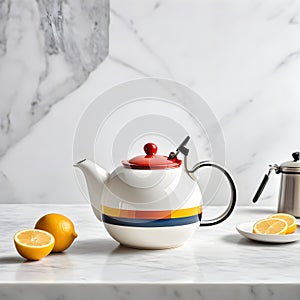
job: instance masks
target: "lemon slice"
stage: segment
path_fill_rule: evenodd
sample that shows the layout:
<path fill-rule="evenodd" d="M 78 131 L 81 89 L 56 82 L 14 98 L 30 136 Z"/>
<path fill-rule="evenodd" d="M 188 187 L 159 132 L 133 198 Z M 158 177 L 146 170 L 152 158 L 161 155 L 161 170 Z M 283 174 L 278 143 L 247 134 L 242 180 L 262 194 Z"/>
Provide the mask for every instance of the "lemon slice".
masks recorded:
<path fill-rule="evenodd" d="M 268 217 L 271 218 L 278 218 L 286 221 L 288 225 L 287 231 L 286 234 L 289 234 L 294 233 L 297 227 L 296 222 L 296 218 L 293 216 L 289 214 L 283 213 L 278 213 Z"/>
<path fill-rule="evenodd" d="M 267 234 L 282 235 L 286 234 L 288 227 L 288 223 L 284 220 L 277 218 L 267 218 L 269 219 L 264 219 L 259 221 L 255 223 L 253 229 L 253 233 L 260 234 Z"/>
<path fill-rule="evenodd" d="M 14 240 L 15 246 L 19 254 L 25 258 L 29 260 L 38 260 L 48 255 L 52 250 L 54 246 L 55 240 L 52 234 L 42 230 L 32 229 L 27 229 L 17 232 L 14 236 Z"/>

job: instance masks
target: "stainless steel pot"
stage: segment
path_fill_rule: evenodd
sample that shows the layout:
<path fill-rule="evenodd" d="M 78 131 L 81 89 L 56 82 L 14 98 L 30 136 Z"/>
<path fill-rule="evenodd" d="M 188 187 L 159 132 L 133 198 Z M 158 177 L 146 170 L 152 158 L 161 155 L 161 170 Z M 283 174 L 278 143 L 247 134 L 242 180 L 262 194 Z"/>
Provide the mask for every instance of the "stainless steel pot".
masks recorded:
<path fill-rule="evenodd" d="M 300 217 L 300 156 L 300 152 L 296 152 L 292 154 L 294 160 L 282 163 L 279 167 L 277 164 L 271 165 L 268 173 L 264 177 L 253 199 L 253 203 L 257 202 L 269 179 L 270 174 L 274 170 L 276 174 L 281 174 L 281 180 L 279 196 L 278 211 L 279 212 L 287 213 L 295 216 L 296 217 Z"/>

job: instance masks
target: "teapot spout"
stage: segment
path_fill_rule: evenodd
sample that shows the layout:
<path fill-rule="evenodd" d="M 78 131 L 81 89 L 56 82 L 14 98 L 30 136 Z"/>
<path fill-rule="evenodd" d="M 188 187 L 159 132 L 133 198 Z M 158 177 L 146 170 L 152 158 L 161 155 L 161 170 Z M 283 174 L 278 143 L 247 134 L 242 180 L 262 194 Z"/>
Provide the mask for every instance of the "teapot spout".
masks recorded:
<path fill-rule="evenodd" d="M 98 219 L 102 220 L 101 213 L 101 197 L 105 184 L 105 183 L 109 176 L 109 173 L 101 167 L 95 163 L 87 159 L 84 159 L 73 165 L 80 169 L 84 174 L 88 189 L 91 204 L 94 211 Z"/>

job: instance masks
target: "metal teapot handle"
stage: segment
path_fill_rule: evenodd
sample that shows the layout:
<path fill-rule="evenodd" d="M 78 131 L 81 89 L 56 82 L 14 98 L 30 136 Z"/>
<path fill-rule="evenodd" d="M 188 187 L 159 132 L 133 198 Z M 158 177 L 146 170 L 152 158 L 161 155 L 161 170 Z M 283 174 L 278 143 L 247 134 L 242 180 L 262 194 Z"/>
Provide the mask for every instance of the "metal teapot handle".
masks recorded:
<path fill-rule="evenodd" d="M 194 174 L 197 170 L 203 167 L 213 167 L 221 171 L 225 176 L 229 183 L 231 191 L 231 196 L 229 204 L 226 210 L 219 216 L 209 220 L 202 220 L 201 222 L 201 226 L 208 226 L 215 225 L 222 222 L 229 217 L 232 212 L 234 208 L 236 203 L 237 195 L 236 187 L 232 178 L 228 171 L 224 168 L 216 163 L 209 161 L 203 161 L 198 163 L 190 170 L 185 169 L 191 177 L 195 180 L 196 178 Z M 186 167 L 187 165 L 187 156 L 184 157 L 184 163 Z"/>
<path fill-rule="evenodd" d="M 271 173 L 273 170 L 277 173 L 279 172 L 279 166 L 275 164 L 276 165 L 269 165 L 270 168 L 267 174 L 265 174 L 263 179 L 258 189 L 253 198 L 253 203 L 256 203 L 261 195 L 266 185 L 269 180 L 269 177 Z"/>

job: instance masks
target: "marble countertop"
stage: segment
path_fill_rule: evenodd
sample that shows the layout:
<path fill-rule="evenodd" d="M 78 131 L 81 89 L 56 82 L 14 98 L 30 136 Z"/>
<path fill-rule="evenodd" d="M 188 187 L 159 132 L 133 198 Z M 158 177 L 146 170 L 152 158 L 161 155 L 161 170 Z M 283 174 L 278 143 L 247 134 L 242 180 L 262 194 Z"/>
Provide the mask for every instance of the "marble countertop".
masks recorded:
<path fill-rule="evenodd" d="M 222 299 L 235 299 L 247 295 L 248 299 L 281 299 L 288 290 L 289 299 L 297 298 L 300 288 L 300 243 L 277 245 L 257 243 L 245 239 L 236 232 L 235 225 L 242 222 L 250 221 L 265 217 L 275 212 L 275 209 L 264 207 L 238 207 L 230 218 L 223 223 L 212 227 L 200 227 L 191 240 L 181 247 L 167 250 L 136 250 L 123 247 L 109 237 L 103 226 L 93 215 L 91 208 L 87 205 L 32 205 L 2 204 L 0 208 L 0 299 L 24 299 L 48 295 L 42 299 L 82 299 L 87 292 L 91 299 L 98 299 L 100 294 L 109 299 L 162 299 L 216 299 L 222 295 Z M 64 253 L 52 254 L 38 262 L 27 262 L 16 252 L 13 242 L 13 234 L 19 230 L 33 227 L 38 218 L 49 212 L 63 213 L 73 220 L 78 236 L 71 248 Z M 220 208 L 206 208 L 207 213 L 212 213 Z"/>

